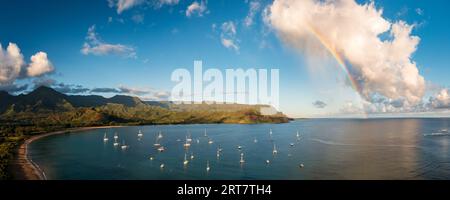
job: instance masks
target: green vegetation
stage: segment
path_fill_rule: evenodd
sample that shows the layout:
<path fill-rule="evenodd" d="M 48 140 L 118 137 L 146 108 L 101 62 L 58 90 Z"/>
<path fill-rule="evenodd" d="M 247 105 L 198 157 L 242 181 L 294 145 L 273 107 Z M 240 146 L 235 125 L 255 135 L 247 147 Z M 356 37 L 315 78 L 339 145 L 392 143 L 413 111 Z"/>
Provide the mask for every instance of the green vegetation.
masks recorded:
<path fill-rule="evenodd" d="M 231 123 L 247 124 L 256 123 L 284 123 L 291 120 L 281 113 L 273 115 L 262 115 L 260 109 L 268 106 L 256 105 L 226 105 L 214 104 L 176 105 L 170 102 L 145 102 L 136 97 L 122 96 L 116 96 L 108 99 L 100 96 L 70 96 L 62 94 L 50 88 L 41 87 L 26 95 L 13 96 L 1 91 L 0 94 L 0 180 L 9 178 L 7 172 L 8 163 L 13 156 L 13 151 L 26 138 L 38 134 L 71 128 L 95 126 L 122 125 L 172 124 Z"/>

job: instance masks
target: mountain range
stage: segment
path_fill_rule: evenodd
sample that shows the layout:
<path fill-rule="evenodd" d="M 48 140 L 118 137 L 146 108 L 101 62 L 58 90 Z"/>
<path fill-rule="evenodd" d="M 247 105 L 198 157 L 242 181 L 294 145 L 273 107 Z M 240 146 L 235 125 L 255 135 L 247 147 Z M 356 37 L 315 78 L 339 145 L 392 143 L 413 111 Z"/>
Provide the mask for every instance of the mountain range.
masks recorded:
<path fill-rule="evenodd" d="M 23 123 L 29 121 L 33 123 L 43 123 L 70 124 L 77 123 L 93 125 L 99 124 L 124 123 L 154 124 L 203 123 L 254 123 L 277 122 L 285 122 L 289 119 L 281 113 L 274 115 L 267 116 L 260 113 L 260 108 L 269 106 L 257 105 L 223 104 L 183 104 L 179 105 L 168 101 L 143 101 L 137 97 L 121 95 L 117 95 L 110 98 L 96 95 L 67 95 L 59 92 L 49 87 L 42 86 L 27 94 L 22 94 L 15 96 L 0 90 L 0 120 L 11 122 L 19 122 Z"/>

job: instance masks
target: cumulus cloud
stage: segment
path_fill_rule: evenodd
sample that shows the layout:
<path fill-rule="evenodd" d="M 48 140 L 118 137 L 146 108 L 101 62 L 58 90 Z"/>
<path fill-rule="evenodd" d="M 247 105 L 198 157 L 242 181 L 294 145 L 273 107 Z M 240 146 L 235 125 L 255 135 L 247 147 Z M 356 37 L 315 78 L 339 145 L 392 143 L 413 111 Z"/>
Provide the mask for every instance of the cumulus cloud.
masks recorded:
<path fill-rule="evenodd" d="M 196 15 L 200 17 L 203 16 L 204 13 L 207 12 L 207 6 L 205 1 L 203 0 L 199 2 L 196 1 L 189 5 L 187 8 L 185 13 L 187 17 L 192 17 L 190 16 Z"/>
<path fill-rule="evenodd" d="M 325 108 L 327 105 L 325 102 L 318 100 L 312 103 L 314 107 L 315 106 L 317 108 Z"/>
<path fill-rule="evenodd" d="M 330 54 L 323 51 L 330 51 L 343 59 L 349 66 L 349 71 L 360 87 L 359 93 L 366 101 L 371 102 L 375 101 L 374 96 L 380 96 L 386 98 L 388 102 L 394 102 L 402 101 L 404 106 L 413 106 L 421 102 L 425 92 L 425 79 L 420 75 L 416 64 L 412 59 L 412 55 L 416 51 L 420 38 L 410 34 L 414 26 L 402 21 L 392 22 L 382 16 L 382 10 L 376 8 L 373 1 L 365 4 L 359 4 L 353 0 L 338 0 L 334 1 L 328 0 L 304 0 L 300 1 L 294 0 L 275 0 L 264 17 L 266 22 L 274 29 L 285 43 L 299 50 L 310 58 Z"/>
<path fill-rule="evenodd" d="M 430 106 L 431 106 L 436 109 L 450 109 L 450 93 L 449 89 L 443 89 L 438 93 L 432 97 L 431 96 L 429 102 Z"/>
<path fill-rule="evenodd" d="M 236 38 L 237 31 L 235 23 L 231 21 L 227 21 L 229 22 L 224 22 L 221 27 L 221 31 L 222 31 L 220 36 L 222 45 L 229 49 L 233 49 L 234 51 L 239 52 L 238 40 Z"/>
<path fill-rule="evenodd" d="M 84 42 L 83 46 L 81 50 L 81 53 L 85 55 L 89 55 L 90 54 L 99 56 L 108 55 L 118 55 L 123 56 L 127 58 L 137 58 L 136 53 L 134 48 L 132 47 L 120 44 L 110 44 L 103 41 L 99 38 L 95 25 L 92 25 L 88 30 L 85 43 Z"/>
<path fill-rule="evenodd" d="M 14 43 L 9 43 L 5 50 L 0 43 L 0 90 L 11 92 L 17 92 L 25 90 L 28 88 L 28 85 L 18 85 L 14 82 L 19 79 L 26 79 L 30 78 L 43 76 L 50 73 L 54 71 L 54 68 L 47 56 L 47 53 L 43 52 L 39 52 L 32 56 L 31 57 L 31 63 L 29 64 L 26 63 L 19 47 Z"/>
<path fill-rule="evenodd" d="M 38 52 L 38 53 L 32 56 L 31 59 L 31 64 L 30 62 L 28 69 L 27 67 L 27 72 L 28 76 L 34 77 L 43 75 L 51 72 L 54 71 L 54 68 L 52 64 L 49 60 L 47 56 L 47 53 L 43 52 Z"/>
<path fill-rule="evenodd" d="M 23 66 L 25 65 L 25 62 L 22 54 L 19 48 L 16 44 L 12 43 L 9 43 L 8 47 L 4 50 L 1 44 L 0 45 L 0 85 L 8 85 L 15 81 L 19 76 Z"/>
<path fill-rule="evenodd" d="M 259 1 L 253 0 L 249 2 L 249 11 L 247 15 L 244 20 L 244 25 L 247 27 L 249 27 L 253 25 L 256 14 L 260 11 L 261 7 L 261 3 Z"/>

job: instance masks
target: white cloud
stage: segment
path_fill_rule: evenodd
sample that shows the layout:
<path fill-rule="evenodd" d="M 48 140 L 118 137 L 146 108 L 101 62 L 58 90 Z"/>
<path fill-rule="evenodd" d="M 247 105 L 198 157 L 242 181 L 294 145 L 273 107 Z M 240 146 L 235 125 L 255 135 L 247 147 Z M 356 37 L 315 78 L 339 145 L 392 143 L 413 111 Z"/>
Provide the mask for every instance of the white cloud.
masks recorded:
<path fill-rule="evenodd" d="M 430 98 L 430 105 L 433 107 L 431 108 L 441 109 L 445 108 L 449 109 L 450 107 L 450 93 L 449 89 L 441 89 L 439 93 L 434 96 Z"/>
<path fill-rule="evenodd" d="M 238 41 L 236 38 L 237 31 L 235 23 L 231 21 L 227 21 L 229 22 L 224 22 L 221 27 L 221 31 L 222 31 L 220 36 L 222 45 L 229 49 L 232 49 L 236 51 L 237 52 L 239 52 L 239 48 Z"/>
<path fill-rule="evenodd" d="M 39 52 L 31 57 L 31 62 L 29 65 L 24 61 L 24 57 L 21 52 L 20 48 L 14 43 L 9 43 L 5 51 L 0 43 L 0 84 L 1 88 L 9 88 L 10 90 L 14 88 L 21 88 L 14 83 L 18 79 L 22 79 L 34 77 L 42 76 L 49 73 L 54 71 L 53 65 L 49 61 L 45 52 Z"/>
<path fill-rule="evenodd" d="M 0 85 L 7 85 L 12 83 L 13 82 L 19 77 L 21 70 L 25 63 L 22 55 L 19 48 L 16 44 L 10 42 L 8 46 L 5 51 L 0 43 Z"/>
<path fill-rule="evenodd" d="M 402 21 L 392 22 L 382 16 L 382 10 L 376 8 L 373 2 L 361 5 L 352 0 L 323 1 L 315 0 L 275 0 L 264 19 L 277 33 L 284 42 L 306 54 L 310 58 L 329 54 L 324 52 L 328 48 L 347 62 L 351 64 L 350 70 L 353 76 L 358 82 L 361 88 L 359 92 L 366 101 L 372 102 L 374 96 L 381 96 L 386 98 L 390 101 L 404 101 L 404 105 L 412 106 L 421 102 L 425 92 L 425 80 L 420 74 L 415 62 L 411 59 L 421 38 L 410 35 L 413 27 Z M 388 33 L 389 39 L 382 40 L 380 35 Z"/>
<path fill-rule="evenodd" d="M 94 55 L 120 55 L 129 58 L 136 58 L 135 48 L 120 44 L 111 44 L 103 42 L 99 37 L 96 31 L 95 24 L 88 29 L 88 31 L 85 42 L 83 45 L 83 49 L 82 47 L 81 52 L 85 55 L 93 54 Z"/>
<path fill-rule="evenodd" d="M 54 68 L 52 64 L 49 60 L 47 56 L 47 53 L 43 52 L 39 52 L 37 53 L 31 57 L 31 63 L 30 63 L 28 68 L 27 69 L 27 75 L 31 77 L 34 77 L 43 75 L 51 72 L 54 71 Z"/>
<path fill-rule="evenodd" d="M 130 9 L 136 6 L 143 4 L 146 1 L 142 0 L 108 0 L 109 6 L 112 7 L 116 7 L 118 15 L 119 14 L 120 14 L 126 10 Z"/>
<path fill-rule="evenodd" d="M 207 12 L 207 6 L 204 0 L 203 0 L 199 3 L 196 1 L 189 5 L 187 8 L 185 13 L 187 17 L 190 17 L 194 15 L 195 14 L 200 17 L 203 16 L 204 13 Z"/>
<path fill-rule="evenodd" d="M 259 1 L 253 0 L 249 2 L 249 11 L 245 19 L 244 20 L 244 25 L 247 27 L 249 27 L 253 25 L 254 21 L 254 19 L 257 13 L 261 8 L 261 3 Z"/>

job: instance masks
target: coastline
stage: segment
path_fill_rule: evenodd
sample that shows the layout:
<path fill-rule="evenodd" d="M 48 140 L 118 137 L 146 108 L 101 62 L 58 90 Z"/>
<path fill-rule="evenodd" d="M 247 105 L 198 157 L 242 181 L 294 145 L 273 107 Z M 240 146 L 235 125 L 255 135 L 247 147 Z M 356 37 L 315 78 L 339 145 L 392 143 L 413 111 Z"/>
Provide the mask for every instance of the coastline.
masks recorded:
<path fill-rule="evenodd" d="M 100 126 L 98 127 L 86 127 L 74 128 L 58 131 L 33 136 L 25 140 L 16 150 L 14 158 L 9 167 L 11 171 L 12 176 L 14 180 L 46 180 L 47 178 L 44 171 L 42 171 L 38 165 L 29 157 L 28 152 L 28 145 L 33 142 L 39 139 L 50 136 L 55 135 L 70 133 L 76 132 L 80 132 L 98 129 L 102 129 L 124 127 L 122 126 Z"/>

